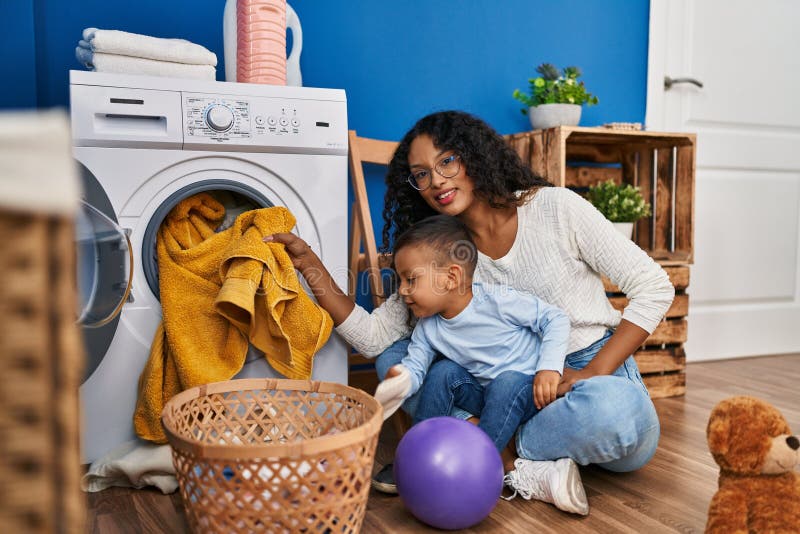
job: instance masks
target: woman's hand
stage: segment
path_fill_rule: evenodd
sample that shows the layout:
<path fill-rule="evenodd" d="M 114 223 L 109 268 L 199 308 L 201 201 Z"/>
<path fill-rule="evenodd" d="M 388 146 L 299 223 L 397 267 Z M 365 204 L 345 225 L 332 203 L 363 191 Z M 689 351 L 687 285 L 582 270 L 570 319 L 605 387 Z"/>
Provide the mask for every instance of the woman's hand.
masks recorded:
<path fill-rule="evenodd" d="M 649 335 L 648 331 L 622 318 L 614 333 L 583 369 L 575 370 L 565 367 L 558 389 L 557 395 L 562 396 L 571 390 L 575 382 L 596 376 L 609 375 L 622 365 L 626 359 L 638 349 L 645 341 Z"/>
<path fill-rule="evenodd" d="M 314 266 L 318 266 L 321 262 L 319 258 L 305 241 L 294 234 L 290 233 L 276 233 L 263 238 L 263 242 L 273 242 L 280 243 L 285 245 L 285 249 L 291 260 L 294 267 L 303 273 L 310 268 Z"/>
<path fill-rule="evenodd" d="M 584 369 L 580 370 L 576 370 L 566 367 L 565 366 L 557 390 L 557 396 L 560 397 L 564 396 L 567 392 L 571 390 L 573 386 L 577 381 L 587 379 L 594 375 L 592 375 Z"/>
<path fill-rule="evenodd" d="M 263 238 L 264 242 L 268 243 L 273 242 L 285 245 L 285 249 L 293 265 L 304 277 L 310 290 L 316 298 L 319 305 L 323 307 L 331 316 L 335 326 L 339 325 L 349 316 L 355 305 L 353 301 L 338 286 L 323 264 L 321 260 L 305 241 L 292 233 L 277 233 Z"/>

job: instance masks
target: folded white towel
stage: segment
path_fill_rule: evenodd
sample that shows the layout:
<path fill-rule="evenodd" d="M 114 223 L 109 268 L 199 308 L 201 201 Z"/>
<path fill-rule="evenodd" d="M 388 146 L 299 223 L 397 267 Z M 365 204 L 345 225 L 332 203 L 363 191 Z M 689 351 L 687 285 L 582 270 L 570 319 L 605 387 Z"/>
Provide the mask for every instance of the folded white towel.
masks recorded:
<path fill-rule="evenodd" d="M 116 30 L 103 30 L 95 28 L 86 28 L 83 32 L 83 39 L 94 52 L 120 55 L 194 65 L 209 65 L 214 67 L 218 64 L 216 55 L 203 46 L 181 39 L 175 39 L 159 38 Z"/>
<path fill-rule="evenodd" d="M 136 74 L 192 79 L 216 80 L 216 70 L 214 66 L 181 63 L 162 61 L 122 55 L 93 52 L 87 48 L 79 46 L 75 49 L 76 57 L 86 68 L 100 72 Z"/>
<path fill-rule="evenodd" d="M 174 466 L 172 462 L 171 450 L 169 445 L 157 445 L 138 440 L 134 440 L 122 444 L 92 464 L 86 474 L 82 477 L 81 486 L 84 491 L 91 492 L 101 491 L 113 486 L 140 488 L 151 485 L 158 487 L 165 495 L 174 492 L 178 487 Z"/>
<path fill-rule="evenodd" d="M 94 69 L 93 62 L 93 53 L 90 47 L 83 45 L 87 42 L 83 41 L 79 41 L 79 46 L 75 50 L 77 60 L 82 64 L 88 69 L 92 70 Z"/>

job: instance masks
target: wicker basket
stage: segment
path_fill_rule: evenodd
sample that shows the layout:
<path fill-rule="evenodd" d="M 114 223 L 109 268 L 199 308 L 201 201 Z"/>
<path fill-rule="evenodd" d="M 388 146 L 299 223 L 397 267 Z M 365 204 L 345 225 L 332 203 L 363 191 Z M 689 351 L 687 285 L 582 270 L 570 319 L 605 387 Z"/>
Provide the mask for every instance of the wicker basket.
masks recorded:
<path fill-rule="evenodd" d="M 85 533 L 85 497 L 80 488 L 80 408 L 78 394 L 84 367 L 84 350 L 80 330 L 75 323 L 77 306 L 74 215 L 79 205 L 80 185 L 71 146 L 69 122 L 63 111 L 33 112 L 2 111 L 0 117 L 0 370 L 0 533 Z"/>
<path fill-rule="evenodd" d="M 189 525 L 195 532 L 359 532 L 365 514 L 375 451 L 382 420 L 382 409 L 376 400 L 364 392 L 344 385 L 324 382 L 277 379 L 245 379 L 214 383 L 190 389 L 173 397 L 164 408 L 162 420 L 170 445 Z"/>
<path fill-rule="evenodd" d="M 76 297 L 74 288 L 75 270 L 73 221 L 67 217 L 24 211 L 15 212 L 0 208 L 0 354 L 3 370 L 0 376 L 0 480 L 0 532 L 46 533 L 51 532 L 79 533 L 85 530 L 85 498 L 80 489 L 79 412 L 78 394 L 84 362 L 80 333 L 75 323 Z"/>

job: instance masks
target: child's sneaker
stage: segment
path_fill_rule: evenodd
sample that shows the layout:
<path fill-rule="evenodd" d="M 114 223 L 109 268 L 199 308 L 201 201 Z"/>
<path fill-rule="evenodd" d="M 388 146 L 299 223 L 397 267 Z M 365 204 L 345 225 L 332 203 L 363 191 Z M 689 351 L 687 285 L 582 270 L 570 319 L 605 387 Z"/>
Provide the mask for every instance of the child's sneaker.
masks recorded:
<path fill-rule="evenodd" d="M 393 464 L 391 463 L 386 465 L 372 477 L 371 486 L 382 493 L 391 494 L 398 494 L 396 483 L 394 477 L 393 468 Z"/>
<path fill-rule="evenodd" d="M 507 474 L 504 479 L 504 483 L 515 491 L 508 501 L 518 494 L 527 500 L 534 499 L 554 504 L 559 509 L 568 512 L 583 515 L 588 515 L 589 511 L 588 503 L 577 465 L 571 458 L 564 458 L 554 461 L 535 461 L 519 458 L 514 463 L 515 469 Z"/>

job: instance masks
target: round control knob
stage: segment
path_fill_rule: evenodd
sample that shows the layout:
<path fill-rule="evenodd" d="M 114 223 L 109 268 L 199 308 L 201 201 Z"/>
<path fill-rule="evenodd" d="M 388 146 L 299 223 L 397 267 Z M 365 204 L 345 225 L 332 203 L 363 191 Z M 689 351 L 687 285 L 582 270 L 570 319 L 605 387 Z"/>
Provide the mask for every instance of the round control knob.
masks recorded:
<path fill-rule="evenodd" d="M 234 119 L 233 112 L 227 107 L 220 105 L 214 105 L 208 109 L 206 116 L 206 121 L 209 127 L 214 130 L 220 132 L 228 130 L 232 126 Z"/>

